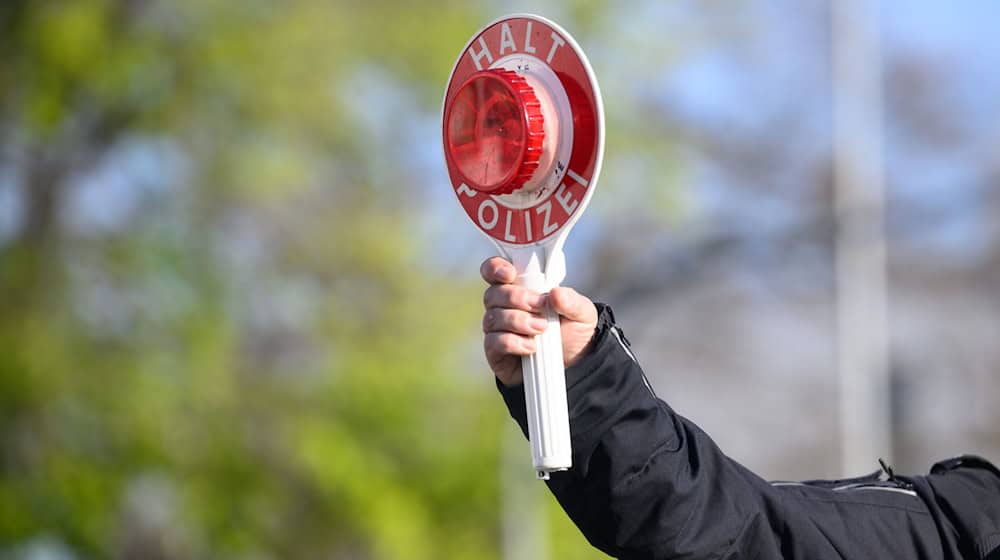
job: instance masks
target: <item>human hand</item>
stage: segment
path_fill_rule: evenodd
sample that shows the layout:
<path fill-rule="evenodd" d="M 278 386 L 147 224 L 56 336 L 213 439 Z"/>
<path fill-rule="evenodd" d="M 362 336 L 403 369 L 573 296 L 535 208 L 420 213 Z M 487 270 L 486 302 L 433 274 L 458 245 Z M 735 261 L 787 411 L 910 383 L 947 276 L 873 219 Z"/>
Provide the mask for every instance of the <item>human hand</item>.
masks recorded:
<path fill-rule="evenodd" d="M 492 257 L 481 264 L 481 276 L 490 285 L 486 290 L 483 298 L 485 310 L 483 319 L 484 347 L 487 361 L 498 379 L 507 387 L 523 383 L 521 357 L 535 352 L 536 346 L 535 336 L 543 332 L 547 324 L 544 314 L 546 302 L 560 315 L 564 365 L 568 368 L 586 354 L 594 334 L 598 318 L 597 310 L 592 301 L 571 288 L 565 287 L 553 288 L 549 294 L 540 294 L 515 284 L 517 275 L 514 266 L 508 261 L 499 257 Z"/>

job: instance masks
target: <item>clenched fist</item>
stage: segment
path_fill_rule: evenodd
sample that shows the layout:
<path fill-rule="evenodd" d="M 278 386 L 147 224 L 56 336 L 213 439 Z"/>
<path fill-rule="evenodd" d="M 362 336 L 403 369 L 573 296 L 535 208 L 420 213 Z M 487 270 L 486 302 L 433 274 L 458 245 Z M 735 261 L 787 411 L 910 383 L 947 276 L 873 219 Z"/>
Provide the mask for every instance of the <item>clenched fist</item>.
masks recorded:
<path fill-rule="evenodd" d="M 500 382 L 509 387 L 522 383 L 521 357 L 535 352 L 535 336 L 543 332 L 548 324 L 543 314 L 547 303 L 560 315 L 564 365 L 570 367 L 587 352 L 597 324 L 598 312 L 592 301 L 571 288 L 557 286 L 548 294 L 541 294 L 516 285 L 516 270 L 511 263 L 499 257 L 492 257 L 481 264 L 481 275 L 489 285 L 484 294 L 485 313 L 483 318 L 484 346 L 487 361 Z"/>

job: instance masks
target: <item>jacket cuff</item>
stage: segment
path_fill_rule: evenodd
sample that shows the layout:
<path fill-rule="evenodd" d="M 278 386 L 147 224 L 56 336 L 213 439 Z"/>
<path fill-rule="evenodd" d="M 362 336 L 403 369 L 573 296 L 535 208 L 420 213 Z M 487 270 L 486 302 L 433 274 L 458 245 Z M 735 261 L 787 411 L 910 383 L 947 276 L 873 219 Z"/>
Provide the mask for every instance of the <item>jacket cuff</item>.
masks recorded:
<path fill-rule="evenodd" d="M 586 354 L 572 366 L 565 369 L 567 392 L 573 394 L 573 389 L 590 374 L 594 373 L 607 360 L 609 351 L 619 351 L 624 353 L 624 348 L 619 343 L 617 336 L 621 336 L 622 344 L 627 345 L 627 341 L 616 327 L 614 314 L 610 306 L 603 303 L 594 302 L 598 312 L 598 321 Z M 523 383 L 507 387 L 496 378 L 496 385 L 505 403 L 512 418 L 516 421 L 525 437 L 528 437 L 527 417 L 524 387 Z"/>

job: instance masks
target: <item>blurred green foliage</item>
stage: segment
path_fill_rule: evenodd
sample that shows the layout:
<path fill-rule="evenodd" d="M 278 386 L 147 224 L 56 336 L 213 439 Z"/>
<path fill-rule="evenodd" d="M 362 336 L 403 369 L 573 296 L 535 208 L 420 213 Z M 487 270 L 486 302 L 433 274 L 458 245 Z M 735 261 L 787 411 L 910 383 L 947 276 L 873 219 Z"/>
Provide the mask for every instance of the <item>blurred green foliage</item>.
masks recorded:
<path fill-rule="evenodd" d="M 79 558 L 497 558 L 501 499 L 496 470 L 505 415 L 485 371 L 468 372 L 478 317 L 479 286 L 448 279 L 428 264 L 410 212 L 419 194 L 369 170 L 396 164 L 366 147 L 356 107 L 366 94 L 352 86 L 358 74 L 372 68 L 394 77 L 428 116 L 437 113 L 442 85 L 463 41 L 486 19 L 462 2 L 436 3 L 319 1 L 117 0 L 50 1 L 8 0 L 0 4 L 0 169 L 15 177 L 23 193 L 20 225 L 0 251 L 0 557 L 25 555 L 30 543 L 55 541 Z M 80 186 L 118 168 L 128 145 L 151 154 L 145 169 L 168 186 L 145 191 L 126 219 L 105 227 L 67 227 Z M 553 508 L 560 557 L 591 554 L 583 540 Z"/>

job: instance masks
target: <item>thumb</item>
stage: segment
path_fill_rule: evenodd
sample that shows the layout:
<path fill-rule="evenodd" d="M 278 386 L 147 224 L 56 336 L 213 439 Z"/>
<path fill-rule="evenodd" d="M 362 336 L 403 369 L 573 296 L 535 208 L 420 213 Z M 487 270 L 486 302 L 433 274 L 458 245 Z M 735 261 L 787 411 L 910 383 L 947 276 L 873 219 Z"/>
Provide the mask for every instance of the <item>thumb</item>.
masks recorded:
<path fill-rule="evenodd" d="M 549 300 L 554 310 L 560 315 L 572 321 L 586 323 L 596 323 L 597 319 L 597 311 L 592 301 L 588 298 L 580 294 L 574 289 L 566 287 L 558 287 L 552 289 L 549 295 Z"/>

